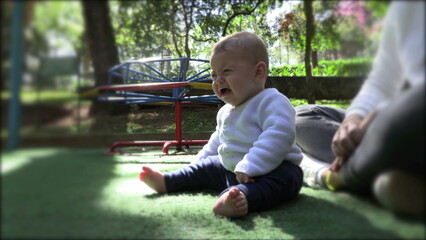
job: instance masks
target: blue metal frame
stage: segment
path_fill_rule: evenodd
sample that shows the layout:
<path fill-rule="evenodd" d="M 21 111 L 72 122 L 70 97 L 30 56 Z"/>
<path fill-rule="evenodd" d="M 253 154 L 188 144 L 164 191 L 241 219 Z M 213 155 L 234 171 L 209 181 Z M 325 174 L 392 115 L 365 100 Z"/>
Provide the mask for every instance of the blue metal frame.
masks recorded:
<path fill-rule="evenodd" d="M 211 69 L 208 60 L 189 58 L 182 58 L 159 59 L 157 58 L 143 59 L 131 59 L 113 67 L 109 71 L 107 84 L 111 86 L 113 77 L 117 77 L 121 78 L 123 84 L 147 83 L 160 82 L 199 82 L 206 83 L 213 82 L 208 71 Z M 116 101 L 125 104 L 140 104 L 147 103 L 170 102 L 172 103 L 176 101 L 189 102 L 196 102 L 210 104 L 219 104 L 223 103 L 216 95 L 192 96 L 184 96 L 189 90 L 188 86 L 180 88 L 172 89 L 172 96 L 166 96 L 140 93 L 129 91 L 120 91 L 104 93 L 96 100 L 101 101 Z M 166 62 L 178 62 L 179 66 L 179 73 L 172 77 L 169 76 L 164 72 L 153 65 Z M 188 71 L 191 70 L 191 62 L 202 66 L 200 70 L 188 76 Z M 134 69 L 138 66 L 144 68 L 152 72 L 142 72 Z M 204 68 L 203 64 L 207 64 Z"/>

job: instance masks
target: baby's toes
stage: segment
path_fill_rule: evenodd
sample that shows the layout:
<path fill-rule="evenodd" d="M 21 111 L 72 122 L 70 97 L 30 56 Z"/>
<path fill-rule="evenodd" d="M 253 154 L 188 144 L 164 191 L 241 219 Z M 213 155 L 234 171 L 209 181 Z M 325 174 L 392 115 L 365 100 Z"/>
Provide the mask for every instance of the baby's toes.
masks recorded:
<path fill-rule="evenodd" d="M 139 177 L 140 181 L 144 181 L 145 177 L 145 175 L 148 173 L 144 171 L 142 172 L 140 172 Z"/>

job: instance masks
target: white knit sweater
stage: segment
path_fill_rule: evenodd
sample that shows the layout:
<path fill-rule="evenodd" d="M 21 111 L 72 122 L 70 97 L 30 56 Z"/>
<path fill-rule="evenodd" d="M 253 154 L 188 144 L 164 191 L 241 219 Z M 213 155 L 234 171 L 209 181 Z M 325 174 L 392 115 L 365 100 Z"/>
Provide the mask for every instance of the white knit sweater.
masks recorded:
<path fill-rule="evenodd" d="M 226 169 L 233 172 L 239 172 L 244 173 L 252 177 L 266 174 L 270 172 L 280 165 L 284 161 L 288 161 L 298 165 L 301 161 L 302 157 L 301 151 L 295 143 L 295 111 L 289 100 L 282 94 L 275 89 L 270 88 L 264 90 L 238 107 L 227 104 L 220 109 L 217 116 L 217 126 L 209 141 L 197 155 L 198 160 L 214 155 L 218 155 L 221 162 Z"/>
<path fill-rule="evenodd" d="M 371 111 L 376 108 L 378 104 L 384 105 L 390 99 L 398 95 L 402 89 L 406 80 L 411 87 L 416 87 L 425 80 L 425 1 L 397 1 L 391 3 L 390 7 L 386 16 L 378 51 L 375 58 L 371 72 L 354 100 L 348 109 L 346 115 L 359 114 L 365 117 Z"/>

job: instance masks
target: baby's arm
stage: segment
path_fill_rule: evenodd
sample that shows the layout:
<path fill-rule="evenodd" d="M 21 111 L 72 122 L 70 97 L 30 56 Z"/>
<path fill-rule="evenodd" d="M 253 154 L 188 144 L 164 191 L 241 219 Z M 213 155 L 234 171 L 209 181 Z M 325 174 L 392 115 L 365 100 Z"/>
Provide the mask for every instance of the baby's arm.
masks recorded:
<path fill-rule="evenodd" d="M 208 142 L 197 155 L 192 161 L 191 163 L 197 162 L 197 161 L 205 158 L 209 156 L 218 155 L 219 138 L 218 132 L 216 130 L 211 136 Z"/>
<path fill-rule="evenodd" d="M 190 163 L 193 163 L 199 160 L 206 158 L 210 156 L 218 155 L 218 148 L 220 144 L 219 133 L 219 122 L 220 116 L 223 112 L 224 108 L 223 106 L 219 111 L 216 117 L 216 128 L 215 132 L 211 135 L 209 140 L 208 142 L 197 155 L 196 158 Z"/>

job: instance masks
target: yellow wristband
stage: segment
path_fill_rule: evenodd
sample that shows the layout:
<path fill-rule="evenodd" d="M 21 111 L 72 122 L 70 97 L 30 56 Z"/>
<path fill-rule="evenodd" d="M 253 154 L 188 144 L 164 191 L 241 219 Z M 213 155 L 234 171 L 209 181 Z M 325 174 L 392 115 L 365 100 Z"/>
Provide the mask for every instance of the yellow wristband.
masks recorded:
<path fill-rule="evenodd" d="M 332 173 L 333 172 L 329 170 L 326 175 L 325 182 L 326 187 L 330 190 L 332 191 L 336 190 L 335 187 L 330 184 L 330 178 Z"/>

